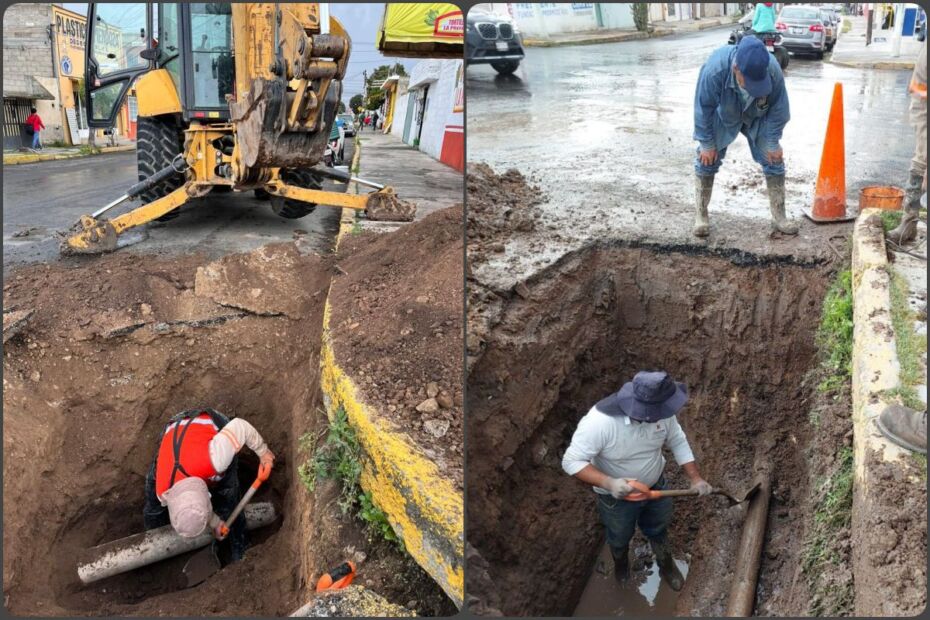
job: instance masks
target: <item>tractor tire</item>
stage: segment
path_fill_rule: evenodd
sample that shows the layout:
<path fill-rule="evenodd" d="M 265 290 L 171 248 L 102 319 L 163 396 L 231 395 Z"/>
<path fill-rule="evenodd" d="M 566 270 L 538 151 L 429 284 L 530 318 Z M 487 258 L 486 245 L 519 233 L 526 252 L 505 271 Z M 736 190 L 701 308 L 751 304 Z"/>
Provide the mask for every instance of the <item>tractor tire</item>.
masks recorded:
<path fill-rule="evenodd" d="M 498 61 L 490 63 L 492 67 L 497 72 L 502 75 L 512 75 L 516 71 L 519 66 L 519 61 L 508 60 L 506 61 Z"/>
<path fill-rule="evenodd" d="M 172 163 L 172 159 L 184 150 L 184 132 L 175 119 L 170 117 L 145 117 L 139 116 L 137 122 L 137 141 L 136 148 L 138 177 L 141 182 Z M 139 195 L 142 204 L 147 204 L 168 194 L 184 184 L 184 175 L 178 174 L 163 181 Z M 176 208 L 156 219 L 162 222 L 172 220 L 180 214 L 180 208 Z"/>
<path fill-rule="evenodd" d="M 310 214 L 316 209 L 317 205 L 292 199 L 288 199 L 278 196 L 271 196 L 270 201 L 272 209 L 276 215 L 288 219 L 298 219 Z M 310 169 L 289 169 L 281 172 L 281 179 L 291 185 L 308 189 L 322 189 L 322 180 Z"/>

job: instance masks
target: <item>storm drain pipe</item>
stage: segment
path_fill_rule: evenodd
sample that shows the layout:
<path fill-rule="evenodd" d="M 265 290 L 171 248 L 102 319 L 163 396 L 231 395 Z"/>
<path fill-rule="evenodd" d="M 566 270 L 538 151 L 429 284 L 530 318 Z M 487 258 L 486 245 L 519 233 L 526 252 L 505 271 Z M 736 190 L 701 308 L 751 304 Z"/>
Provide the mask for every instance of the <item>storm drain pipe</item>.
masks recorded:
<path fill-rule="evenodd" d="M 85 585 L 102 579 L 126 572 L 206 546 L 214 540 L 211 531 L 194 538 L 184 538 L 178 535 L 170 524 L 162 527 L 100 545 L 84 551 L 79 558 L 77 571 L 80 579 Z M 248 504 L 242 512 L 249 530 L 269 525 L 275 521 L 277 516 L 272 503 L 266 502 Z"/>
<path fill-rule="evenodd" d="M 748 617 L 752 615 L 755 599 L 758 576 L 765 533 L 771 490 L 771 473 L 767 469 L 757 480 L 761 485 L 750 501 L 742 531 L 735 571 L 725 615 L 729 617 Z"/>

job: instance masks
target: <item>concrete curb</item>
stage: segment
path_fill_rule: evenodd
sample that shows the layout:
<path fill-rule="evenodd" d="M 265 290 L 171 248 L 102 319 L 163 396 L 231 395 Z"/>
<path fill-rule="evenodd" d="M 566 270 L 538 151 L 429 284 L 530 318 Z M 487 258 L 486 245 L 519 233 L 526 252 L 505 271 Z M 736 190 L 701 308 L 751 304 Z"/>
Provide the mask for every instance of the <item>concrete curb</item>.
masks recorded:
<path fill-rule="evenodd" d="M 835 60 L 831 58 L 829 62 L 836 65 L 853 68 L 873 69 L 884 70 L 913 70 L 915 63 L 913 60 L 887 61 L 853 61 Z"/>
<path fill-rule="evenodd" d="M 870 516 L 882 506 L 883 481 L 869 465 L 870 460 L 877 458 L 886 463 L 909 457 L 909 452 L 887 441 L 872 422 L 885 407 L 884 392 L 900 385 L 900 372 L 891 312 L 890 282 L 880 209 L 865 209 L 858 218 L 853 231 L 852 277 L 854 316 L 852 386 L 853 412 L 854 485 L 853 492 L 852 525 L 853 533 L 871 527 Z M 852 550 L 852 565 L 856 592 L 870 592 L 863 600 L 876 601 L 875 593 L 886 591 L 890 601 L 895 594 L 882 579 L 882 572 L 873 565 L 874 559 L 884 557 L 888 549 L 879 548 L 881 537 L 861 537 Z M 875 617 L 886 615 L 886 610 L 861 604 L 857 595 L 854 616 Z"/>
<path fill-rule="evenodd" d="M 407 436 L 380 419 L 376 409 L 365 403 L 356 384 L 338 363 L 332 346 L 329 326 L 331 314 L 330 291 L 325 306 L 321 360 L 321 385 L 328 415 L 342 407 L 357 434 L 366 456 L 361 481 L 362 487 L 371 494 L 374 502 L 386 515 L 413 558 L 443 589 L 459 608 L 464 604 L 464 508 L 462 496 L 451 482 L 442 477 L 436 465 L 411 444 Z M 342 212 L 336 243 L 337 248 L 343 236 L 351 232 L 355 221 L 354 210 L 345 208 Z M 354 169 L 360 160 L 361 144 L 356 149 L 350 169 Z"/>
<path fill-rule="evenodd" d="M 100 153 L 82 153 L 78 152 L 72 153 L 50 154 L 16 154 L 3 156 L 3 165 L 15 165 L 47 161 L 71 159 L 91 156 L 99 154 L 134 151 L 136 149 L 135 145 L 124 145 L 126 146 L 108 147 L 100 147 Z"/>

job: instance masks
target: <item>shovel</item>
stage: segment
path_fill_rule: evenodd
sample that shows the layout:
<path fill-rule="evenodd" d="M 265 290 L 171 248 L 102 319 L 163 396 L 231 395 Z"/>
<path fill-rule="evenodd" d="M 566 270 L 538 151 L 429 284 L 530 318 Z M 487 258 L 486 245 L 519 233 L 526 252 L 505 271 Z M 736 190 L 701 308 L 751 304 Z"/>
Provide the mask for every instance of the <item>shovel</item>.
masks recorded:
<path fill-rule="evenodd" d="M 221 564 L 216 553 L 215 544 L 212 543 L 191 557 L 182 570 L 187 580 L 187 587 L 192 587 L 201 583 L 221 569 Z M 268 479 L 272 467 L 260 465 L 256 478 L 228 518 L 217 526 L 218 534 L 217 540 L 223 540 L 228 536 L 230 527 L 238 517 L 264 481 Z"/>
<path fill-rule="evenodd" d="M 654 490 L 650 489 L 643 484 L 632 479 L 629 483 L 637 492 L 631 493 L 622 499 L 630 501 L 640 501 L 658 499 L 665 497 L 690 497 L 699 495 L 698 491 L 694 489 L 682 489 Z M 749 500 L 759 490 L 761 483 L 757 482 L 742 494 L 735 496 L 722 489 L 713 489 L 712 494 L 723 495 L 728 501 L 728 505 L 733 506 Z"/>

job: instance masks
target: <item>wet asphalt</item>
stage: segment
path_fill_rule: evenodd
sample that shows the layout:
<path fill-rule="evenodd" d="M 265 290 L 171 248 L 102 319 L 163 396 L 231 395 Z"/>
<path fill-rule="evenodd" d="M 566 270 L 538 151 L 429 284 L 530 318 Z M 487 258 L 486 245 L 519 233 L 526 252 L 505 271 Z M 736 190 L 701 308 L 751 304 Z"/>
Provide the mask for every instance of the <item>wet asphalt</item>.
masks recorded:
<path fill-rule="evenodd" d="M 67 230 L 81 215 L 93 212 L 121 195 L 137 181 L 135 152 L 122 152 L 72 159 L 41 162 L 3 167 L 3 262 L 4 274 L 17 265 L 39 262 L 79 262 L 83 257 L 59 257 L 57 232 Z M 340 210 L 322 206 L 304 218 L 293 220 L 276 217 L 267 201 L 257 200 L 251 191 L 207 195 L 188 203 L 177 218 L 165 223 L 152 223 L 126 232 L 123 236 L 134 243 L 118 250 L 144 254 L 175 255 L 201 251 L 213 259 L 229 253 L 248 251 L 269 243 L 294 240 L 295 231 L 300 231 L 311 250 L 329 252 L 338 226 Z M 107 214 L 114 217 L 139 206 L 139 202 L 126 202 Z M 345 185 L 327 180 L 323 188 L 334 191 L 345 191 Z M 354 147 L 351 139 L 346 141 L 346 158 L 350 159 Z M 29 234 L 17 237 L 12 235 L 24 232 Z"/>
<path fill-rule="evenodd" d="M 726 44 L 730 28 L 719 28 L 686 35 L 607 44 L 530 49 L 515 76 L 500 77 L 488 66 L 469 66 L 467 74 L 467 145 L 469 162 L 486 162 L 497 169 L 518 168 L 548 196 L 543 208 L 548 230 L 532 239 L 511 241 L 503 259 L 485 268 L 484 276 L 507 286 L 586 241 L 619 238 L 661 243 L 698 243 L 690 234 L 694 188 L 693 98 L 699 69 L 713 50 Z M 916 139 L 908 121 L 910 72 L 850 68 L 792 55 L 785 75 L 792 115 L 781 140 L 786 160 L 789 216 L 799 217 L 812 200 L 835 82 L 844 84 L 847 198 L 854 208 L 860 187 L 873 184 L 903 185 Z M 824 238 L 847 230 L 840 225 L 828 231 L 805 220 L 800 239 L 769 239 L 769 212 L 762 169 L 752 161 L 746 141 L 741 135 L 729 149 L 718 177 L 710 207 L 712 228 L 708 247 L 733 247 L 763 254 L 823 256 Z"/>

